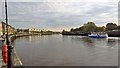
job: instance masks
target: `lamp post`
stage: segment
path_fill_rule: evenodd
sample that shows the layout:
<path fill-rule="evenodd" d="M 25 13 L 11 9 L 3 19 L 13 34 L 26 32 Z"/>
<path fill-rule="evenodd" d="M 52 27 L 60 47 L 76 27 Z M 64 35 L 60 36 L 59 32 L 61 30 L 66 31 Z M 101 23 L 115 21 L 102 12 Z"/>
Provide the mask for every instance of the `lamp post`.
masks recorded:
<path fill-rule="evenodd" d="M 5 0 L 5 8 L 6 20 L 6 33 L 7 31 L 6 38 L 6 43 L 8 46 L 8 61 L 7 68 L 12 68 L 13 67 L 12 56 L 12 50 L 13 48 L 10 44 L 8 36 L 8 21 L 7 8 L 7 1 Z"/>

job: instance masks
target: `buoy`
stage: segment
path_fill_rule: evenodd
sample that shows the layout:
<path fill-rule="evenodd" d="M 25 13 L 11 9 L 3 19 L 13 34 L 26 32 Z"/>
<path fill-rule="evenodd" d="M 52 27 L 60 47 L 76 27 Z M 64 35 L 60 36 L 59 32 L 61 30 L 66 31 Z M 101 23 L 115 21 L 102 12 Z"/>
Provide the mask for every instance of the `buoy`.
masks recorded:
<path fill-rule="evenodd" d="M 2 55 L 4 63 L 6 63 L 7 65 L 8 61 L 8 49 L 6 44 L 3 44 L 2 47 Z"/>

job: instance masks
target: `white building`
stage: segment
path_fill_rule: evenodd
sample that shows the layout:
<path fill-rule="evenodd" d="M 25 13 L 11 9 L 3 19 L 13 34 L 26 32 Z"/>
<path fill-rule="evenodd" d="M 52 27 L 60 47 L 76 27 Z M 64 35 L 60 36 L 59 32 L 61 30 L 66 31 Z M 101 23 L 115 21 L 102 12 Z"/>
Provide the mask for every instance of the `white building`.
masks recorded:
<path fill-rule="evenodd" d="M 33 33 L 40 32 L 41 32 L 41 29 L 31 28 L 29 28 L 29 33 L 35 32 Z"/>

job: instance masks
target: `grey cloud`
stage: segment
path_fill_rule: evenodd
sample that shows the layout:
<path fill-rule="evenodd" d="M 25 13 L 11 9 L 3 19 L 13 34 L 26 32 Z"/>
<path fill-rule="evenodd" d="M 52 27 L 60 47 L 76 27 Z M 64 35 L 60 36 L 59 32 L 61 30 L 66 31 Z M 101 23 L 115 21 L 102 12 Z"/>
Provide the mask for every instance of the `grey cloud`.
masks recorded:
<path fill-rule="evenodd" d="M 17 27 L 26 28 L 32 27 L 43 28 L 47 28 L 51 29 L 49 28 L 63 29 L 63 27 L 71 28 L 74 27 L 79 26 L 89 21 L 95 21 L 95 23 L 100 24 L 98 25 L 103 24 L 107 21 L 99 21 L 102 20 L 103 18 L 98 15 L 108 12 L 109 13 L 113 13 L 117 12 L 117 11 L 114 4 L 110 3 L 106 4 L 107 3 L 102 4 L 102 3 L 97 4 L 91 3 L 74 2 L 63 2 L 59 3 L 58 1 L 58 3 L 54 2 L 9 2 L 8 4 L 9 8 L 8 6 L 9 21 L 11 25 L 12 24 L 14 27 L 19 28 Z M 113 16 L 114 17 L 117 15 L 113 14 L 110 18 Z M 97 19 L 101 19 L 99 20 Z"/>

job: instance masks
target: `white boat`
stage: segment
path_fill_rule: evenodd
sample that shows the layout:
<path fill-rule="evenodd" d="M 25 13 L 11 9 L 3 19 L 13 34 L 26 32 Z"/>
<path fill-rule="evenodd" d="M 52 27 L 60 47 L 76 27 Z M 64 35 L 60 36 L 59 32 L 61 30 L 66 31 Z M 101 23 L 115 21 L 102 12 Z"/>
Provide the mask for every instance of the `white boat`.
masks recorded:
<path fill-rule="evenodd" d="M 88 37 L 93 38 L 107 38 L 108 36 L 109 35 L 105 32 L 92 32 L 92 33 L 88 35 Z"/>

